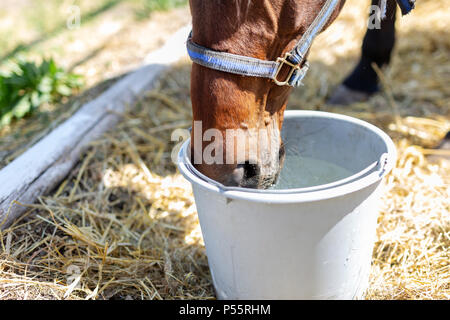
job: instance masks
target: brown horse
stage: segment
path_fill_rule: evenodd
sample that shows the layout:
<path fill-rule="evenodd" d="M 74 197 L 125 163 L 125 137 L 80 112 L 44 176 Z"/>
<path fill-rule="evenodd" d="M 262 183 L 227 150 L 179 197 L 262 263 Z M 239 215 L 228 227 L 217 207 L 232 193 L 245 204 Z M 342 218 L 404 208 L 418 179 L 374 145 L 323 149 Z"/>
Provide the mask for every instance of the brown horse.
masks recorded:
<path fill-rule="evenodd" d="M 288 86 L 279 86 L 269 79 L 244 76 L 213 70 L 194 63 L 192 68 L 191 83 L 191 93 L 194 121 L 201 121 L 201 129 L 192 130 L 191 141 L 195 141 L 209 129 L 214 128 L 221 132 L 223 140 L 219 141 L 223 163 L 209 163 L 204 162 L 196 164 L 196 168 L 205 175 L 225 185 L 259 188 L 265 188 L 275 182 L 284 160 L 284 148 L 280 135 L 286 103 L 292 88 Z M 273 61 L 292 49 L 315 19 L 326 0 L 191 0 L 190 5 L 193 21 L 193 43 L 218 51 L 266 60 Z M 239 129 L 243 136 L 235 136 L 230 139 L 236 142 L 230 145 L 223 142 L 230 138 L 228 129 Z M 246 140 L 244 157 L 237 157 L 237 140 Z M 325 28 L 336 18 L 345 1 L 341 0 L 328 21 Z M 196 153 L 202 153 L 210 142 L 201 139 L 202 148 L 196 151 L 191 143 L 192 159 Z M 286 77 L 290 68 L 282 68 L 280 78 Z M 254 134 L 262 130 L 267 134 L 266 139 L 261 139 L 261 134 Z M 252 157 L 250 147 L 257 147 L 257 152 Z M 233 161 L 225 161 L 225 157 L 231 157 Z"/>

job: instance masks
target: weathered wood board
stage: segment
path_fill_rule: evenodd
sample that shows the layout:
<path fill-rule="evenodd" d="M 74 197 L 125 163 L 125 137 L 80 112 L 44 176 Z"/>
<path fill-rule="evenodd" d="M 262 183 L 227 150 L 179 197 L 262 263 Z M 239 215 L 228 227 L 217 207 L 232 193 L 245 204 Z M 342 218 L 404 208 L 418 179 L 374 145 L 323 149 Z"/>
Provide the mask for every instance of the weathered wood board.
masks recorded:
<path fill-rule="evenodd" d="M 99 137 L 107 130 L 111 129 L 119 120 L 126 107 L 134 103 L 137 97 L 149 89 L 161 73 L 185 55 L 185 42 L 191 27 L 185 26 L 175 33 L 166 43 L 163 47 L 147 56 L 142 67 L 127 75 L 94 100 L 84 105 L 70 118 L 60 125 L 20 156 L 0 171 L 0 229 L 4 229 L 25 212 L 28 208 L 17 204 L 14 201 L 26 204 L 34 203 L 38 197 L 51 191 L 63 180 L 78 161 L 83 150 L 89 143 Z"/>

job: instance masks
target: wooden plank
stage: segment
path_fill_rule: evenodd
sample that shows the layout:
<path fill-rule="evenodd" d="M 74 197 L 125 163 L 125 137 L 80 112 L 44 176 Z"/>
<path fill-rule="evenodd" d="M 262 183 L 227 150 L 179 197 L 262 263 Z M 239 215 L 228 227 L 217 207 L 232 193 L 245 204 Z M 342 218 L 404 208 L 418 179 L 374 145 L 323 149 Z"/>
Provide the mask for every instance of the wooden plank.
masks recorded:
<path fill-rule="evenodd" d="M 26 204 L 34 203 L 38 197 L 51 191 L 64 179 L 79 160 L 80 155 L 88 144 L 99 137 L 107 130 L 116 125 L 127 106 L 135 102 L 136 98 L 150 88 L 159 75 L 171 65 L 180 59 L 185 55 L 185 42 L 191 27 L 186 25 L 174 34 L 161 49 L 155 51 L 146 57 L 143 66 L 122 79 L 94 100 L 84 105 L 70 118 L 56 128 L 45 137 L 0 171 L 0 229 L 4 229 L 28 209 L 12 202 L 16 201 Z"/>

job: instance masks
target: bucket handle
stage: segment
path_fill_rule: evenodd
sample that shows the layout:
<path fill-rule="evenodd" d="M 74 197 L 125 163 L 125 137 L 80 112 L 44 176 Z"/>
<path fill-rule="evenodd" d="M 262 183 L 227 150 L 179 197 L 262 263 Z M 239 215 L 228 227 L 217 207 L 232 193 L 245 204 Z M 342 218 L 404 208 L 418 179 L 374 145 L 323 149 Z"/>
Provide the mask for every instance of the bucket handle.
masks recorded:
<path fill-rule="evenodd" d="M 384 153 L 381 155 L 379 160 L 374 162 L 364 169 L 349 177 L 327 184 L 315 186 L 307 188 L 303 188 L 275 190 L 269 190 L 251 189 L 239 187 L 232 187 L 226 186 L 206 176 L 193 167 L 188 156 L 189 152 L 184 151 L 184 157 L 177 159 L 183 162 L 185 167 L 194 175 L 198 177 L 204 181 L 217 187 L 220 193 L 227 197 L 226 193 L 233 191 L 257 193 L 276 194 L 286 194 L 303 193 L 323 190 L 340 186 L 354 181 L 357 179 L 367 175 L 376 175 L 377 179 L 381 179 L 384 175 L 389 161 L 388 153 Z M 372 171 L 372 174 L 368 173 Z"/>
<path fill-rule="evenodd" d="M 386 172 L 386 168 L 388 164 L 388 153 L 383 153 L 381 156 L 379 161 L 378 162 L 379 170 L 378 168 L 380 178 L 383 177 Z"/>

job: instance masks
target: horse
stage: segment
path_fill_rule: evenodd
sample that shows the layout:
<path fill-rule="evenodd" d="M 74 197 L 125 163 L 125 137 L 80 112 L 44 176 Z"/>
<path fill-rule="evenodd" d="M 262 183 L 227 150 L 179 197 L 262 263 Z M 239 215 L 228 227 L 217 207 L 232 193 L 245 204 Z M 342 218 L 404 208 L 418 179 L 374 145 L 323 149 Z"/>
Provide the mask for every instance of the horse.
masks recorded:
<path fill-rule="evenodd" d="M 380 22 L 380 28 L 368 28 L 363 39 L 360 58 L 355 67 L 333 93 L 327 101 L 327 104 L 336 105 L 348 105 L 352 103 L 365 101 L 380 90 L 378 76 L 372 65 L 374 62 L 380 69 L 389 64 L 396 39 L 395 20 L 396 22 L 396 3 L 392 1 L 387 3 L 385 16 Z M 371 0 L 371 6 L 379 5 L 379 0 Z"/>
<path fill-rule="evenodd" d="M 285 158 L 285 149 L 280 134 L 287 102 L 293 86 L 300 84 L 308 68 L 307 57 L 310 45 L 317 33 L 323 31 L 336 19 L 346 0 L 207 0 L 190 0 L 192 19 L 192 32 L 188 42 L 188 51 L 193 62 L 191 76 L 191 95 L 193 119 L 193 129 L 191 133 L 191 159 L 198 171 L 224 185 L 263 189 L 273 184 L 277 179 Z M 386 8 L 388 14 L 396 5 L 394 0 L 374 0 L 390 4 Z M 207 150 L 214 161 L 203 161 Z M 395 0 L 401 2 L 410 0 Z"/>

